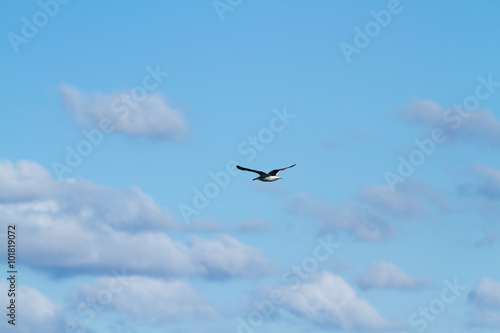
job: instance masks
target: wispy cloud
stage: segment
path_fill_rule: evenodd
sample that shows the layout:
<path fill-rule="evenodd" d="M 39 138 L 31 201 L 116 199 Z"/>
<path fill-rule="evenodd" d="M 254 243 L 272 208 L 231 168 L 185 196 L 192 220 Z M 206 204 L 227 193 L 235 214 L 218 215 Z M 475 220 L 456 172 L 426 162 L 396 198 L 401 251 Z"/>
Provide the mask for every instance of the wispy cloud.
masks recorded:
<path fill-rule="evenodd" d="M 419 100 L 410 104 L 400 112 L 400 116 L 406 121 L 412 123 L 419 123 L 432 128 L 442 128 L 450 138 L 471 141 L 482 146 L 487 145 L 500 146 L 500 121 L 491 111 L 483 109 L 468 111 L 462 106 L 458 105 L 450 108 L 445 108 L 430 100 Z"/>
<path fill-rule="evenodd" d="M 364 188 L 359 191 L 359 198 L 363 201 L 372 205 L 384 211 L 396 216 L 414 216 L 422 213 L 423 209 L 421 202 L 414 196 L 399 189 L 394 191 L 390 186 L 382 185 Z"/>
<path fill-rule="evenodd" d="M 413 277 L 404 272 L 401 268 L 392 263 L 384 262 L 378 262 L 376 263 L 372 263 L 364 273 L 358 280 L 359 286 L 364 289 L 370 289 L 374 288 L 385 289 L 397 289 L 401 290 L 418 289 L 426 287 L 430 285 L 429 281 L 424 278 L 419 278 Z"/>
<path fill-rule="evenodd" d="M 144 94 L 140 99 L 131 97 L 130 92 L 123 91 L 106 94 L 97 93 L 93 94 L 86 94 L 74 87 L 68 85 L 64 85 L 59 88 L 63 105 L 71 111 L 77 123 L 84 127 L 99 128 L 103 119 L 110 123 L 115 132 L 127 135 L 156 137 L 161 139 L 178 140 L 184 138 L 187 133 L 187 125 L 183 113 L 169 106 L 162 95 L 157 92 Z"/>
<path fill-rule="evenodd" d="M 472 291 L 469 293 L 468 300 L 474 307 L 470 324 L 472 326 L 481 326 L 495 328 L 500 328 L 500 282 L 493 279 L 484 277 L 480 279 Z"/>
<path fill-rule="evenodd" d="M 255 276 L 259 276 L 263 274 L 270 273 L 275 267 L 265 259 L 261 250 L 247 245 L 228 235 L 220 235 L 214 240 L 207 240 L 192 236 L 190 242 L 191 245 L 190 254 L 191 259 L 203 267 L 202 275 L 212 278 L 217 278 Z"/>
<path fill-rule="evenodd" d="M 447 201 L 443 195 L 422 181 L 413 180 L 409 180 L 394 187 L 383 185 L 379 185 L 362 188 L 358 193 L 359 200 L 368 204 L 382 212 L 397 217 L 412 217 L 419 216 L 427 212 L 426 203 L 430 203 L 441 211 L 447 211 L 449 208 Z"/>
<path fill-rule="evenodd" d="M 394 328 L 394 324 L 390 323 L 382 317 L 374 307 L 366 300 L 357 296 L 355 291 L 342 277 L 326 272 L 321 272 L 314 276 L 310 281 L 303 283 L 298 291 L 291 291 L 287 293 L 283 306 L 294 313 L 304 317 L 318 325 L 327 329 L 360 330 L 385 330 Z"/>
<path fill-rule="evenodd" d="M 479 194 L 489 199 L 496 199 L 500 198 L 500 169 L 496 169 L 483 165 L 478 164 L 472 167 L 474 172 L 476 176 L 480 183 L 473 189 Z"/>
<path fill-rule="evenodd" d="M 473 245 L 478 248 L 483 247 L 489 247 L 493 245 L 499 240 L 500 236 L 498 233 L 489 228 L 485 228 L 484 231 L 484 236 Z"/>
<path fill-rule="evenodd" d="M 469 293 L 469 301 L 478 306 L 488 308 L 496 308 L 500 309 L 500 282 L 489 278 L 481 278 L 478 282 L 474 288 L 474 290 Z"/>
<path fill-rule="evenodd" d="M 393 236 L 395 233 L 393 226 L 380 216 L 354 203 L 341 208 L 310 197 L 305 194 L 301 194 L 292 198 L 288 204 L 288 208 L 291 213 L 300 216 L 306 216 L 315 218 L 321 223 L 320 227 L 322 231 L 328 233 L 342 231 L 347 231 L 353 234 L 356 238 L 366 241 L 380 241 Z"/>
<path fill-rule="evenodd" d="M 462 183 L 456 187 L 456 192 L 460 198 L 465 199 L 468 208 L 477 212 L 487 220 L 495 224 L 498 220 L 498 216 L 500 213 L 500 206 L 499 202 L 500 196 L 500 170 L 485 165 L 475 164 L 468 167 L 468 175 L 472 175 L 472 179 Z M 476 246 L 486 245 L 494 243 L 498 237 L 495 234 L 495 227 L 486 232 L 485 238 L 481 244 L 477 243 Z"/>
<path fill-rule="evenodd" d="M 209 301 L 184 280 L 166 280 L 141 276 L 131 276 L 126 278 L 126 285 L 118 292 L 109 294 L 106 300 L 106 306 L 102 307 L 104 311 L 125 314 L 129 317 L 148 324 L 164 324 L 190 316 L 205 318 L 215 315 L 216 311 Z M 79 285 L 76 292 L 69 297 L 76 309 L 80 305 L 83 311 L 85 307 L 85 301 L 94 298 L 108 288 L 110 277 L 101 276 L 89 283 Z"/>

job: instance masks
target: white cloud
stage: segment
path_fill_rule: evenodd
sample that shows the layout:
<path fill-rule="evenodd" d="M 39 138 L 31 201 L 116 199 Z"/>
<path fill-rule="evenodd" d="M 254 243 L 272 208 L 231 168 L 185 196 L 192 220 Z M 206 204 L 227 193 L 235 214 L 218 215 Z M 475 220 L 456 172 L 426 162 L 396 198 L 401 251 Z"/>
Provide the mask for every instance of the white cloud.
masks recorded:
<path fill-rule="evenodd" d="M 77 292 L 70 296 L 71 301 L 84 319 L 92 319 L 99 310 L 107 312 L 115 311 L 149 324 L 159 324 L 168 323 L 186 317 L 210 317 L 215 315 L 216 311 L 209 301 L 200 294 L 184 280 L 173 280 L 165 281 L 160 279 L 134 275 L 127 277 L 121 282 L 110 276 L 101 276 L 90 283 L 80 285 Z M 87 303 L 89 299 L 98 304 Z"/>
<path fill-rule="evenodd" d="M 213 241 L 194 237 L 186 244 L 172 239 L 164 233 L 179 226 L 169 215 L 168 211 L 157 206 L 153 199 L 135 188 L 123 191 L 83 181 L 50 179 L 39 165 L 33 162 L 20 162 L 16 164 L 0 162 L 0 174 L 6 171 L 16 182 L 0 177 L 0 188 L 10 186 L 12 192 L 6 192 L 0 200 L 0 219 L 23 226 L 24 259 L 27 264 L 47 270 L 54 274 L 74 274 L 84 271 L 91 273 L 107 272 L 111 269 L 125 267 L 129 273 L 160 275 L 196 275 L 212 278 L 246 277 L 267 274 L 274 266 L 267 261 L 261 251 L 228 236 L 221 236 Z M 33 169 L 45 183 L 44 193 L 27 185 L 37 182 L 36 176 L 24 181 L 21 176 Z"/>
<path fill-rule="evenodd" d="M 435 128 L 442 128 L 450 138 L 457 139 L 471 140 L 480 145 L 500 145 L 500 122 L 491 111 L 482 109 L 475 111 L 468 111 L 461 106 L 455 106 L 451 108 L 444 108 L 429 100 L 419 100 L 405 107 L 401 114 L 404 119 L 409 122 L 417 122 Z"/>
<path fill-rule="evenodd" d="M 15 326 L 12 326 L 6 322 L 11 318 L 6 316 L 7 310 L 2 306 L 3 310 L 3 317 L 0 323 L 0 331 L 5 332 L 10 332 L 11 327 L 15 327 L 16 331 L 25 333 L 34 332 L 57 332 L 63 330 L 65 326 L 65 319 L 61 308 L 55 304 L 48 298 L 39 291 L 28 286 L 18 284 L 17 287 L 18 292 L 16 296 L 16 317 Z M 10 301 L 7 294 L 8 284 L 4 278 L 0 282 L 0 290 L 4 291 L 0 295 L 1 304 L 6 306 Z"/>
<path fill-rule="evenodd" d="M 416 179 L 410 179 L 403 183 L 397 185 L 393 188 L 386 185 L 380 185 L 362 188 L 358 193 L 358 198 L 360 201 L 368 204 L 382 213 L 391 215 L 397 217 L 413 217 L 420 216 L 427 213 L 431 208 L 437 208 L 441 211 L 448 211 L 449 207 L 448 203 L 443 194 L 433 188 L 424 182 Z"/>
<path fill-rule="evenodd" d="M 491 168 L 487 166 L 481 165 L 474 165 L 473 170 L 479 180 L 480 184 L 475 186 L 475 191 L 480 194 L 488 198 L 492 199 L 496 199 L 500 197 L 500 170 Z"/>
<path fill-rule="evenodd" d="M 393 263 L 381 262 L 376 263 L 372 263 L 365 272 L 358 280 L 359 286 L 364 289 L 378 288 L 385 289 L 398 289 L 403 290 L 423 288 L 429 286 L 429 281 L 424 278 L 418 278 L 410 276 Z"/>
<path fill-rule="evenodd" d="M 457 192 L 462 199 L 466 199 L 467 207 L 477 212 L 487 220 L 494 224 L 497 222 L 500 211 L 499 198 L 500 200 L 500 169 L 496 169 L 485 165 L 475 164 L 470 167 L 471 174 L 475 177 L 471 180 L 463 183 L 457 186 Z M 485 237 L 475 244 L 477 246 L 486 246 L 494 244 L 498 238 L 497 232 L 493 228 L 485 232 Z"/>
<path fill-rule="evenodd" d="M 434 126 L 440 126 L 444 123 L 443 114 L 443 108 L 434 102 L 429 100 L 418 100 L 408 105 L 401 113 L 405 120 L 411 121 L 415 121 L 426 124 Z"/>
<path fill-rule="evenodd" d="M 500 282 L 486 277 L 479 280 L 473 291 L 470 292 L 468 298 L 470 303 L 474 306 L 470 320 L 470 325 L 476 327 L 481 327 L 500 328 Z"/>
<path fill-rule="evenodd" d="M 470 292 L 469 297 L 469 301 L 478 306 L 488 308 L 496 308 L 500 309 L 500 282 L 489 278 L 481 278 L 478 282 L 473 291 Z"/>
<path fill-rule="evenodd" d="M 137 136 L 150 136 L 165 139 L 180 140 L 187 134 L 187 126 L 183 114 L 179 111 L 168 106 L 163 96 L 158 93 L 147 94 L 139 100 L 134 100 L 131 96 L 129 91 L 116 92 L 108 95 L 98 94 L 86 95 L 73 86 L 64 85 L 59 88 L 62 99 L 63 105 L 70 110 L 73 114 L 77 123 L 85 127 L 100 128 L 102 119 L 107 119 L 115 126 L 113 131 L 123 134 Z"/>
<path fill-rule="evenodd" d="M 15 213 L 22 214 L 39 214 L 57 219 L 62 218 L 77 219 L 82 223 L 98 228 L 106 228 L 110 227 L 120 230 L 157 230 L 173 228 L 176 223 L 166 208 L 157 206 L 153 199 L 136 187 L 132 187 L 126 190 L 119 190 L 84 181 L 79 181 L 72 179 L 54 180 L 46 169 L 34 162 L 22 160 L 16 163 L 5 161 L 0 161 L 0 204 L 3 212 L 11 212 L 14 218 L 19 219 Z"/>
<path fill-rule="evenodd" d="M 287 292 L 283 306 L 288 309 L 312 321 L 318 325 L 327 328 L 336 328 L 346 330 L 385 330 L 394 328 L 394 325 L 383 319 L 374 307 L 367 301 L 357 296 L 353 288 L 339 276 L 326 272 L 322 272 L 313 277 L 311 281 L 306 282 L 301 285 L 299 290 Z"/>
<path fill-rule="evenodd" d="M 12 161 L 4 160 L 0 162 L 0 200 L 13 201 L 31 199 L 40 197 L 45 193 L 47 193 L 47 187 L 51 186 L 52 181 L 50 173 L 40 165 L 32 161 L 22 160 L 14 164 Z"/>
<path fill-rule="evenodd" d="M 414 216 L 423 212 L 423 208 L 420 202 L 416 197 L 398 189 L 394 190 L 389 186 L 383 185 L 368 187 L 361 190 L 359 196 L 362 201 L 369 203 L 376 207 L 378 207 L 396 216 Z"/>
<path fill-rule="evenodd" d="M 235 238 L 225 235 L 221 235 L 215 241 L 211 241 L 192 236 L 190 242 L 191 245 L 190 254 L 192 261 L 201 264 L 209 275 L 211 277 L 256 276 L 260 275 L 264 271 L 271 271 L 273 267 L 263 256 L 261 250 L 251 247 L 240 242 Z"/>
<path fill-rule="evenodd" d="M 333 232 L 343 230 L 353 233 L 358 239 L 366 241 L 378 241 L 383 240 L 394 235 L 395 232 L 393 227 L 381 217 L 364 208 L 354 204 L 341 208 L 310 198 L 307 194 L 302 194 L 294 197 L 289 203 L 289 210 L 294 214 L 301 216 L 310 216 L 318 219 L 321 223 L 321 228 L 323 232 Z"/>
<path fill-rule="evenodd" d="M 23 250 L 25 254 L 25 262 L 36 267 L 48 269 L 57 274 L 77 273 L 81 271 L 101 273 L 111 269 L 125 267 L 128 272 L 138 274 L 164 275 L 175 276 L 196 275 L 211 278 L 248 277 L 263 275 L 272 271 L 273 265 L 265 259 L 262 251 L 247 245 L 229 236 L 224 236 L 211 240 L 194 237 L 186 244 L 173 240 L 162 232 L 143 232 L 131 234 L 124 231 L 87 229 L 79 220 L 66 218 L 56 219 L 40 214 L 29 216 L 21 217 L 24 221 L 24 237 L 26 244 Z M 57 242 L 50 241 L 58 238 Z M 0 216 L 4 216 L 0 210 Z"/>
<path fill-rule="evenodd" d="M 476 247 L 488 247 L 492 246 L 500 239 L 500 235 L 496 232 L 489 228 L 484 228 L 484 236 L 473 245 Z"/>

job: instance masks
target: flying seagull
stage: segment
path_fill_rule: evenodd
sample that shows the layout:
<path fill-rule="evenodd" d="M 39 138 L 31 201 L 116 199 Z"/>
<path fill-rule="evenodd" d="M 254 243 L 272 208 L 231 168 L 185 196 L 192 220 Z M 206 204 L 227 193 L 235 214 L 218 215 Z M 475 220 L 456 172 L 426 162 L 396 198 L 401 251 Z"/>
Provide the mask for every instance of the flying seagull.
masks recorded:
<path fill-rule="evenodd" d="M 282 179 L 282 177 L 278 177 L 277 175 L 280 171 L 285 170 L 291 168 L 297 164 L 284 168 L 278 169 L 273 170 L 268 173 L 262 172 L 263 171 L 254 170 L 242 167 L 238 165 L 237 166 L 238 169 L 241 170 L 254 172 L 259 174 L 259 177 L 254 178 L 253 180 L 258 180 L 266 182 L 270 182 L 275 181 L 279 179 Z"/>

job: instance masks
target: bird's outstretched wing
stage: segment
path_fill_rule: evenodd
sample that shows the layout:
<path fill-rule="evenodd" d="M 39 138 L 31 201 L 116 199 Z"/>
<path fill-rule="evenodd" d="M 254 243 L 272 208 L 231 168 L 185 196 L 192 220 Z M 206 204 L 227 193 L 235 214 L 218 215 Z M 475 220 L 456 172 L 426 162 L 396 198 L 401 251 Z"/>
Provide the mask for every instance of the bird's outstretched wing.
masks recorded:
<path fill-rule="evenodd" d="M 274 176 L 275 176 L 281 171 L 294 167 L 296 164 L 293 165 L 285 168 L 277 169 L 273 170 L 269 172 L 269 175 Z"/>
<path fill-rule="evenodd" d="M 269 175 L 264 172 L 256 170 L 245 168 L 238 165 L 236 167 L 240 170 L 249 171 L 257 173 L 262 176 L 267 176 Z"/>

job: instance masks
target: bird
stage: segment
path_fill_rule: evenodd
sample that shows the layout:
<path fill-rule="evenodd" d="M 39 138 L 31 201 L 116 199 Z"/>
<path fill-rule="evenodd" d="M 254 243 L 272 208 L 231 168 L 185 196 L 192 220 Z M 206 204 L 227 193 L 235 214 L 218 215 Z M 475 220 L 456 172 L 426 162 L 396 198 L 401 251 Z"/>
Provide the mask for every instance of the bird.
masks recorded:
<path fill-rule="evenodd" d="M 295 164 L 288 167 L 273 170 L 268 173 L 261 171 L 246 168 L 238 165 L 236 166 L 239 170 L 248 171 L 254 172 L 259 174 L 259 177 L 254 178 L 253 181 L 255 180 L 259 180 L 265 182 L 272 182 L 283 178 L 276 175 L 281 171 L 294 167 L 297 164 Z"/>

